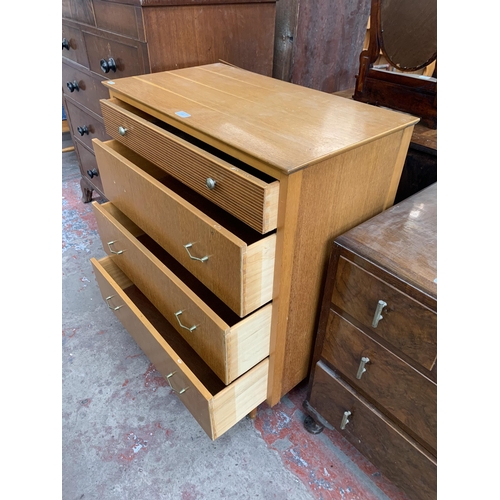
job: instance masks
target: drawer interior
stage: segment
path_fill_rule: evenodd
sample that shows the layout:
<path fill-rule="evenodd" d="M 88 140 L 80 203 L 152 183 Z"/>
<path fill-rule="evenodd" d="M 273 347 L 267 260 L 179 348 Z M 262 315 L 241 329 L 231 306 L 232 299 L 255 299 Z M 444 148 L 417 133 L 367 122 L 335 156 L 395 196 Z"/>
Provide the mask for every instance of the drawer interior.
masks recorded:
<path fill-rule="evenodd" d="M 100 263 L 117 284 L 121 284 L 122 290 L 146 318 L 154 327 L 162 337 L 189 368 L 198 379 L 213 396 L 226 388 L 225 384 L 221 381 L 202 359 L 177 332 L 139 289 L 128 278 L 111 259 L 103 259 Z"/>
<path fill-rule="evenodd" d="M 113 150 L 138 167 L 166 187 L 183 198 L 192 205 L 212 219 L 218 224 L 232 233 L 244 242 L 249 246 L 268 237 L 277 231 L 275 230 L 263 235 L 213 203 L 147 160 L 122 144 L 115 140 L 105 142 L 107 147 Z"/>

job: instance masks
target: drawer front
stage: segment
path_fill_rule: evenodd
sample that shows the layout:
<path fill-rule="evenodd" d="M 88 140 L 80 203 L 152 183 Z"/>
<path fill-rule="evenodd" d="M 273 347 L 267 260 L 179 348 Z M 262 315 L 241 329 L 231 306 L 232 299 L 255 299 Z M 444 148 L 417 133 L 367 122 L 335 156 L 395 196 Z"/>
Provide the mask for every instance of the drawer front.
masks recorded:
<path fill-rule="evenodd" d="M 257 235 L 260 239 L 249 245 L 207 215 L 208 203 L 199 197 L 205 204 L 204 211 L 195 207 L 178 194 L 159 181 L 165 173 L 116 141 L 102 142 L 94 140 L 94 148 L 99 165 L 108 200 L 138 225 L 237 314 L 241 317 L 246 316 L 272 299 L 276 238 L 274 234 L 264 237 Z M 192 242 L 190 249 L 184 247 Z"/>
<path fill-rule="evenodd" d="M 115 262 L 122 270 L 137 286 L 224 383 L 227 385 L 269 355 L 270 327 L 272 307 L 271 303 L 240 322 L 238 317 L 232 314 L 221 317 L 201 298 L 155 255 L 136 239 L 142 232 L 134 223 L 127 218 L 110 203 L 101 206 L 94 202 L 93 207 L 104 248 L 107 253 L 116 256 Z M 176 264 L 170 261 L 170 265 Z"/>
<path fill-rule="evenodd" d="M 101 84 L 102 79 L 92 76 L 88 73 L 63 63 L 62 68 L 62 87 L 64 95 L 72 99 L 100 116 L 101 112 L 99 100 L 107 97 L 108 93 L 107 89 Z M 68 83 L 70 84 L 71 88 L 68 88 Z"/>
<path fill-rule="evenodd" d="M 265 400 L 267 392 L 268 359 L 266 359 L 232 384 L 219 390 L 208 390 L 204 380 L 199 378 L 194 374 L 201 372 L 204 376 L 206 371 L 197 367 L 190 368 L 190 364 L 196 363 L 196 356 L 190 356 L 189 361 L 181 358 L 166 339 L 175 338 L 170 326 L 154 309 L 146 308 L 141 302 L 141 309 L 124 291 L 134 284 L 119 270 L 110 257 L 98 261 L 92 257 L 91 262 L 104 300 L 158 371 L 166 378 L 172 389 L 211 439 L 215 440 Z"/>
<path fill-rule="evenodd" d="M 139 40 L 145 41 L 142 14 L 142 9 L 136 6 L 113 2 L 98 0 L 93 0 L 93 3 L 97 27 L 103 30 Z"/>
<path fill-rule="evenodd" d="M 103 187 L 96 159 L 93 153 L 91 152 L 77 140 L 75 140 L 74 143 L 77 154 L 80 160 L 80 168 L 82 176 L 94 186 L 100 193 L 104 194 Z"/>
<path fill-rule="evenodd" d="M 118 41 L 92 34 L 84 31 L 84 37 L 87 49 L 90 70 L 100 75 L 110 78 L 119 78 L 148 73 L 147 63 L 144 59 L 146 44 L 129 39 Z M 101 65 L 103 60 L 107 66 L 103 69 Z"/>
<path fill-rule="evenodd" d="M 200 194 L 262 234 L 269 232 L 277 227 L 277 215 L 279 188 L 279 181 L 266 182 L 246 172 L 150 122 L 111 100 L 102 101 L 102 113 L 108 134 L 173 176 Z M 209 179 L 215 181 L 215 185 L 211 189 L 206 186 Z"/>
<path fill-rule="evenodd" d="M 62 37 L 63 41 L 62 52 L 63 57 L 71 60 L 88 68 L 88 60 L 82 33 L 78 28 L 68 26 L 63 23 L 62 28 Z"/>
<path fill-rule="evenodd" d="M 435 454 L 437 447 L 437 385 L 430 380 L 344 319 L 331 310 L 321 355 L 347 378 L 349 382 L 363 390 L 368 396 L 381 405 L 392 415 L 429 445 Z"/>
<path fill-rule="evenodd" d="M 107 140 L 110 138 L 106 133 L 104 125 L 101 121 L 94 116 L 80 108 L 68 100 L 66 100 L 67 110 L 70 120 L 73 135 L 77 137 L 80 141 L 93 150 L 92 138 L 97 138 L 103 140 Z"/>
<path fill-rule="evenodd" d="M 94 13 L 93 11 L 92 0 L 62 0 L 62 17 L 65 18 L 91 25 L 95 25 Z"/>
<path fill-rule="evenodd" d="M 437 353 L 437 314 L 426 307 L 341 256 L 339 260 L 331 302 L 344 311 L 357 321 L 394 346 L 429 370 L 433 367 Z M 386 303 L 379 315 L 383 316 L 375 327 L 372 323 L 377 313 L 377 306 L 380 300 Z"/>
<path fill-rule="evenodd" d="M 416 500 L 428 500 L 436 498 L 437 488 L 437 468 L 435 460 L 410 438 L 395 426 L 371 405 L 359 396 L 334 373 L 319 361 L 315 368 L 311 396 L 309 402 L 314 409 L 332 425 L 391 480 L 405 491 L 410 498 Z M 342 423 L 345 416 L 348 421 L 343 429 Z M 349 416 L 344 412 L 350 412 Z"/>

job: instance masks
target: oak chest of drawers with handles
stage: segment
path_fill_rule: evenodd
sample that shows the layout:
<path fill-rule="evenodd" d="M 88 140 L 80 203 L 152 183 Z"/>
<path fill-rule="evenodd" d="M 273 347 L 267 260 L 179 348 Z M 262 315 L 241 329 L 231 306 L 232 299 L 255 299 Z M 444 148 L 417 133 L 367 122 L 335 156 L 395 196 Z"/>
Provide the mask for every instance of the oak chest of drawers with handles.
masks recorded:
<path fill-rule="evenodd" d="M 308 375 L 325 265 L 334 236 L 392 205 L 415 118 L 311 90 L 220 63 L 103 82 L 110 96 L 100 102 L 109 141 L 92 140 L 108 203 L 92 203 L 107 258 L 92 261 L 103 298 L 210 437 L 214 440 L 265 401 L 271 406 Z"/>
<path fill-rule="evenodd" d="M 436 497 L 437 445 L 437 226 L 436 205 L 438 184 L 434 184 L 338 237 L 331 256 L 325 288 L 307 399 L 303 405 L 310 414 L 304 425 L 312 432 L 320 432 L 324 426 L 336 428 L 412 499 L 427 500 Z"/>
<path fill-rule="evenodd" d="M 99 101 L 109 94 L 100 82 L 104 80 L 210 63 L 223 60 L 240 67 L 266 75 L 272 74 L 274 44 L 275 0 L 251 0 L 240 2 L 229 0 L 172 1 L 168 0 L 62 0 L 62 86 L 63 100 L 81 173 L 82 201 L 90 202 L 94 192 L 105 199 L 92 144 L 92 139 L 106 140 L 110 138 L 105 132 Z"/>

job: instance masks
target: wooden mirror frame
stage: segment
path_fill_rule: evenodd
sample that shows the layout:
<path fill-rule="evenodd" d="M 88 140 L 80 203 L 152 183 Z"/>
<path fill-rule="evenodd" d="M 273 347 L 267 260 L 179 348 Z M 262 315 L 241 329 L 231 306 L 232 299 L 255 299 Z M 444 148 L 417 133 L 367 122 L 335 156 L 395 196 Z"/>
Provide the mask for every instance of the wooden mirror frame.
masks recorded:
<path fill-rule="evenodd" d="M 356 77 L 356 84 L 353 99 L 374 105 L 387 107 L 414 115 L 421 118 L 421 124 L 433 129 L 437 129 L 437 70 L 434 71 L 433 77 L 423 77 L 406 73 L 383 71 L 373 67 L 380 55 L 383 47 L 382 39 L 380 10 L 381 0 L 371 0 L 370 35 L 368 48 L 360 53 L 359 73 Z"/>

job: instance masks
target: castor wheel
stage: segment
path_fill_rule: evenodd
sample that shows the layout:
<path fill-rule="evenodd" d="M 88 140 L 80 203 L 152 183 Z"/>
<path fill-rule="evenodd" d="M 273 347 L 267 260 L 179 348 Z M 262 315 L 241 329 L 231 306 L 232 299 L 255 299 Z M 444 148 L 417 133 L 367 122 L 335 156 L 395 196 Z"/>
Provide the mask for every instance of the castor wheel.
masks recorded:
<path fill-rule="evenodd" d="M 321 433 L 324 429 L 323 425 L 317 423 L 312 417 L 308 415 L 308 416 L 305 417 L 304 423 L 304 427 L 309 433 L 313 434 L 317 434 Z"/>

